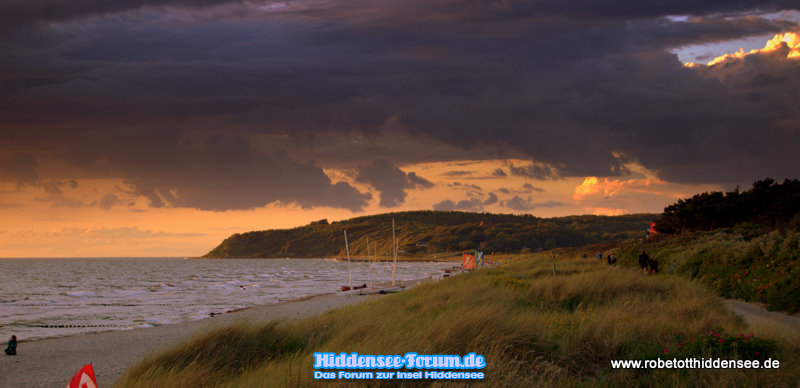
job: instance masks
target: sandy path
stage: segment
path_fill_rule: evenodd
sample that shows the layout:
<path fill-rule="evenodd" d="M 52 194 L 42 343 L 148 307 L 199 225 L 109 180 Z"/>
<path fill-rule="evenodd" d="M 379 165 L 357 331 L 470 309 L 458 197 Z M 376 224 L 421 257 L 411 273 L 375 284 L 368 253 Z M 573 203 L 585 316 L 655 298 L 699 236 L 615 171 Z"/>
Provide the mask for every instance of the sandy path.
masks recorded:
<path fill-rule="evenodd" d="M 737 314 L 741 316 L 748 325 L 755 325 L 765 321 L 769 323 L 778 324 L 794 330 L 800 333 L 800 316 L 768 311 L 764 305 L 757 303 L 731 299 L 724 299 L 725 304 Z"/>
<path fill-rule="evenodd" d="M 259 306 L 216 316 L 212 318 L 149 328 L 117 331 L 19 343 L 17 356 L 0 355 L 0 387 L 62 387 L 67 385 L 71 377 L 86 363 L 92 363 L 99 386 L 107 387 L 117 380 L 125 370 L 151 353 L 189 338 L 198 331 L 228 324 L 241 320 L 257 321 L 299 319 L 319 314 L 325 311 L 382 297 L 380 295 L 362 296 L 355 295 L 351 297 L 332 294 L 326 294 L 307 298 L 302 298 L 281 303 Z"/>

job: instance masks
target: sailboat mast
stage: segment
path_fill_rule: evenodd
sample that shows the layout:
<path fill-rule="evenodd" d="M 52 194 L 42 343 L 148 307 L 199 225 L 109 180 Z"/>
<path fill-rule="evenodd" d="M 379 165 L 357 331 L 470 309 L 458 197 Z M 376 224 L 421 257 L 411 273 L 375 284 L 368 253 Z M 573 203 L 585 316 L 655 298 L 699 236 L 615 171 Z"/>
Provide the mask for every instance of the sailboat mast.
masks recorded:
<path fill-rule="evenodd" d="M 396 285 L 396 274 L 397 252 L 397 244 L 395 234 L 395 223 L 393 218 L 392 221 L 392 238 L 393 256 L 394 260 L 392 270 L 392 286 Z"/>
<path fill-rule="evenodd" d="M 349 282 L 349 295 L 352 296 L 353 289 L 352 276 L 352 272 L 350 258 L 349 246 L 348 243 L 346 230 L 344 231 L 344 235 L 346 246 L 346 250 L 348 262 Z"/>

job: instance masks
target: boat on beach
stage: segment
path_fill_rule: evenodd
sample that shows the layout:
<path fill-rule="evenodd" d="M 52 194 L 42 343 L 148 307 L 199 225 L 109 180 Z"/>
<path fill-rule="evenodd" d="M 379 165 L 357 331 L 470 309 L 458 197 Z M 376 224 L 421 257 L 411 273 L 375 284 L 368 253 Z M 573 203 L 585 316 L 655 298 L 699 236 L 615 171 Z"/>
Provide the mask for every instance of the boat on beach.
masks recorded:
<path fill-rule="evenodd" d="M 404 290 L 407 287 L 404 285 L 380 285 L 372 286 L 365 284 L 361 286 L 354 286 L 352 293 L 354 295 L 366 295 L 383 294 L 396 293 Z M 338 292 L 337 295 L 346 296 L 351 294 L 350 289 L 346 286 L 341 286 L 341 292 Z"/>
<path fill-rule="evenodd" d="M 378 287 L 369 287 L 359 290 L 358 295 L 386 294 L 391 293 L 396 293 L 404 290 L 405 286 L 397 285 L 398 286 Z"/>
<path fill-rule="evenodd" d="M 374 287 L 369 286 L 365 283 L 361 286 L 352 286 L 352 272 L 350 272 L 350 286 L 341 286 L 340 288 L 342 292 L 340 295 L 348 294 L 346 295 L 352 295 L 354 290 L 361 290 L 355 294 L 359 295 L 382 294 L 401 292 L 405 287 L 404 285 L 398 285 L 396 279 L 397 251 L 397 239 L 395 233 L 395 229 L 394 220 L 392 220 L 392 242 L 393 256 L 392 277 L 392 281 L 391 285 L 378 285 Z M 349 245 L 347 238 L 347 232 L 344 230 L 344 234 L 348 264 L 350 261 Z M 369 243 L 367 239 L 367 249 L 369 249 Z M 377 247 L 375 251 L 377 258 Z"/>
<path fill-rule="evenodd" d="M 352 289 L 355 290 L 366 288 L 367 288 L 367 284 L 365 283 L 359 286 L 353 286 Z M 349 291 L 351 288 L 348 286 L 341 286 L 341 291 Z"/>

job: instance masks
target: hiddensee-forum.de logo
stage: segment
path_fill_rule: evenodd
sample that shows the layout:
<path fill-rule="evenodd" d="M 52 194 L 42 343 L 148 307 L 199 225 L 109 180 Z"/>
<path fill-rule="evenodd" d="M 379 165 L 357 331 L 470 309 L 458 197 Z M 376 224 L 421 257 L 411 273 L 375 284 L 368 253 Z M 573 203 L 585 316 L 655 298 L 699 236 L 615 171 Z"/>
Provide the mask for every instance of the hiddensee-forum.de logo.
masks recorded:
<path fill-rule="evenodd" d="M 354 352 L 349 354 L 343 352 L 338 354 L 334 353 L 316 352 L 314 356 L 314 369 L 398 369 L 405 368 L 411 370 L 435 369 L 431 371 L 362 372 L 342 371 L 315 371 L 314 379 L 484 379 L 484 372 L 441 371 L 445 369 L 483 369 L 486 365 L 485 358 L 472 352 L 464 356 L 454 355 L 421 355 L 411 352 L 403 356 L 395 355 L 360 355 Z"/>

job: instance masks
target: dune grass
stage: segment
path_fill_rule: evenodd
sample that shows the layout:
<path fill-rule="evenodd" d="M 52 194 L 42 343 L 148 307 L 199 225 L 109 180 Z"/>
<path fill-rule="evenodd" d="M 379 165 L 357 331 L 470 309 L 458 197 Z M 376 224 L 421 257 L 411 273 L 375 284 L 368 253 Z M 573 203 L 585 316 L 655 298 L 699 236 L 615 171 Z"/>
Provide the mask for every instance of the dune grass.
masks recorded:
<path fill-rule="evenodd" d="M 638 267 L 638 255 L 643 250 L 658 257 L 660 270 L 700 280 L 726 297 L 766 303 L 769 309 L 796 313 L 800 312 L 800 231 L 788 230 L 765 233 L 742 227 L 688 233 L 684 236 L 657 238 L 642 242 L 619 244 L 604 250 L 604 254 L 615 252 L 621 265 Z"/>
<path fill-rule="evenodd" d="M 568 259 L 572 254 L 556 258 L 558 270 L 553 276 L 551 255 L 535 255 L 514 259 L 509 266 L 476 271 L 355 306 L 347 307 L 297 322 L 253 325 L 244 323 L 202 334 L 168 351 L 149 358 L 129 370 L 116 385 L 123 387 L 181 387 L 185 386 L 270 387 L 408 385 L 404 380 L 320 381 L 313 379 L 313 352 L 356 352 L 360 354 L 465 354 L 472 352 L 486 356 L 485 381 L 469 383 L 490 386 L 736 386 L 795 385 L 800 377 L 797 354 L 800 346 L 796 338 L 770 327 L 750 328 L 723 307 L 718 298 L 701 284 L 676 276 L 648 276 L 623 268 L 611 268 L 590 259 Z M 649 370 L 615 370 L 609 366 L 612 359 L 648 359 L 712 355 L 728 358 L 776 358 L 782 362 L 780 370 Z M 717 347 L 712 331 L 729 340 L 754 330 L 753 336 L 732 346 Z M 445 386 L 466 384 L 462 381 L 424 380 L 414 384 Z"/>

